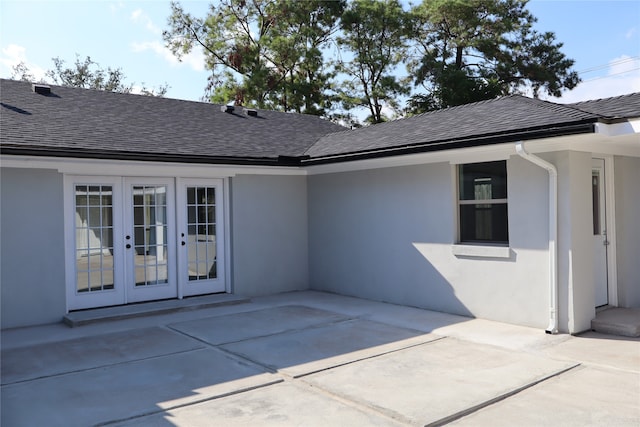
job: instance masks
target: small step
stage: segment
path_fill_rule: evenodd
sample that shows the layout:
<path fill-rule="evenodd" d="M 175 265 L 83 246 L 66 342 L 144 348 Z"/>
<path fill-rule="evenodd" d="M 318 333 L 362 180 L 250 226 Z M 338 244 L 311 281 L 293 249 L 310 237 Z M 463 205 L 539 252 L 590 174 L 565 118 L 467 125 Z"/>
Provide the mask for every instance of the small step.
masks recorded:
<path fill-rule="evenodd" d="M 640 337 L 640 309 L 636 308 L 623 308 L 613 307 L 608 309 L 596 312 L 596 318 L 591 321 L 591 327 L 594 331 L 607 334 L 618 335 L 630 337 Z"/>
<path fill-rule="evenodd" d="M 240 304 L 250 302 L 250 299 L 230 294 L 222 293 L 202 296 L 185 298 L 181 300 L 177 299 L 166 300 L 132 304 L 69 312 L 63 319 L 63 323 L 71 327 L 75 327 L 100 322 L 119 320 L 163 314 L 201 309 L 222 306 Z"/>

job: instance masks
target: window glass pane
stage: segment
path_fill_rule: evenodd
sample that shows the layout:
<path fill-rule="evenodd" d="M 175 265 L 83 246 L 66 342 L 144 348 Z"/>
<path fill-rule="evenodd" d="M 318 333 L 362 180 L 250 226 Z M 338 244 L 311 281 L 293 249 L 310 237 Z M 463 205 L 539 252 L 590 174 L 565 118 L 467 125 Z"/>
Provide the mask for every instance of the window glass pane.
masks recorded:
<path fill-rule="evenodd" d="M 189 224 L 194 224 L 197 222 L 196 217 L 196 207 L 194 206 L 188 206 L 187 209 L 187 214 L 188 218 L 187 220 Z"/>
<path fill-rule="evenodd" d="M 101 268 L 102 278 L 102 290 L 110 289 L 114 289 L 114 282 L 113 259 L 113 250 L 104 251 L 102 255 L 102 264 Z"/>
<path fill-rule="evenodd" d="M 188 230 L 187 251 L 189 270 L 189 275 L 188 280 L 192 281 L 214 279 L 217 277 L 215 228 L 215 187 L 189 187 L 187 190 L 187 202 Z"/>
<path fill-rule="evenodd" d="M 149 286 L 166 283 L 168 276 L 166 259 L 167 255 L 167 214 L 166 199 L 167 185 L 159 185 L 155 186 L 133 186 L 134 217 L 133 238 L 134 250 L 131 254 L 134 261 L 136 286 Z"/>
<path fill-rule="evenodd" d="M 208 188 L 207 191 L 207 198 L 206 203 L 209 205 L 214 205 L 215 203 L 215 188 Z"/>
<path fill-rule="evenodd" d="M 88 223 L 90 227 L 96 226 L 100 226 L 101 222 L 101 208 L 96 206 L 94 208 L 93 206 L 89 208 L 89 218 Z"/>
<path fill-rule="evenodd" d="M 84 227 L 88 226 L 88 208 L 84 206 L 76 206 L 76 227 Z"/>
<path fill-rule="evenodd" d="M 88 202 L 87 198 L 88 192 L 87 186 L 76 186 L 76 206 L 85 206 L 89 203 Z"/>
<path fill-rule="evenodd" d="M 102 225 L 105 226 L 111 226 L 113 225 L 112 220 L 112 216 L 113 216 L 111 207 L 103 207 L 102 212 Z"/>
<path fill-rule="evenodd" d="M 504 243 L 508 243 L 508 227 L 507 204 L 503 203 L 495 204 L 482 204 L 460 205 L 460 240 L 463 242 L 477 242 Z"/>
<path fill-rule="evenodd" d="M 155 201 L 156 204 L 162 206 L 166 206 L 166 189 L 167 188 L 163 187 L 157 190 Z"/>
<path fill-rule="evenodd" d="M 196 189 L 197 193 L 197 198 L 196 203 L 201 204 L 206 204 L 206 188 L 198 188 Z"/>
<path fill-rule="evenodd" d="M 213 262 L 210 268 L 209 267 L 208 278 L 213 279 L 217 278 L 217 265 L 216 261 L 213 261 Z"/>
<path fill-rule="evenodd" d="M 113 217 L 111 205 L 112 201 L 112 187 L 96 185 L 76 185 L 75 189 L 76 197 L 76 272 L 76 288 L 78 292 L 90 292 L 101 291 L 114 288 L 113 275 Z"/>
<path fill-rule="evenodd" d="M 496 162 L 491 162 L 468 164 L 459 166 L 459 194 L 460 200 L 480 200 L 503 199 L 507 198 L 507 190 L 506 161 L 498 161 Z"/>
<path fill-rule="evenodd" d="M 598 171 L 593 171 L 592 178 L 592 206 L 593 228 L 593 234 L 598 235 L 601 233 L 600 228 L 600 177 Z"/>
<path fill-rule="evenodd" d="M 85 292 L 89 291 L 89 276 L 87 271 L 82 271 L 78 270 L 77 273 L 76 279 L 77 289 L 78 292 Z"/>
<path fill-rule="evenodd" d="M 102 199 L 102 205 L 105 206 L 111 206 L 112 204 L 112 187 L 110 186 L 103 186 L 101 195 Z"/>

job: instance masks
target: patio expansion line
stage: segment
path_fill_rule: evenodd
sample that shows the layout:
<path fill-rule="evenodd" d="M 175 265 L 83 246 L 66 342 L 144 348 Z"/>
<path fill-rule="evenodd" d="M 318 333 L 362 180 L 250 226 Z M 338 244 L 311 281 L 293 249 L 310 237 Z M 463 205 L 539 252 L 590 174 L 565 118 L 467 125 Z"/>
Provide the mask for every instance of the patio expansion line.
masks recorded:
<path fill-rule="evenodd" d="M 424 427 L 440 427 L 462 418 L 494 404 L 497 403 L 535 386 L 552 378 L 560 376 L 582 365 L 581 362 L 566 368 L 543 377 L 533 382 L 527 384 L 481 403 L 425 425 Z"/>

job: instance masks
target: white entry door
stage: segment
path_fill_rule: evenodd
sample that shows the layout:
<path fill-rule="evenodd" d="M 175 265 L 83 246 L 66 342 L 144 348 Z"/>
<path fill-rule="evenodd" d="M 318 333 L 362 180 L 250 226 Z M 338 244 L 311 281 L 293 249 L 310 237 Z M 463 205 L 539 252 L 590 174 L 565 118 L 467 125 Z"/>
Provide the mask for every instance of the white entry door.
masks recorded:
<path fill-rule="evenodd" d="M 609 304 L 608 291 L 607 252 L 609 242 L 607 236 L 606 223 L 606 200 L 605 193 L 606 189 L 605 180 L 605 164 L 604 159 L 593 158 L 592 161 L 592 187 L 593 247 L 594 258 L 593 262 L 595 286 L 595 305 L 598 307 Z"/>
<path fill-rule="evenodd" d="M 174 187 L 173 179 L 153 179 L 125 178 L 125 234 L 124 238 L 126 265 L 127 302 L 134 302 L 172 298 L 178 297 L 175 266 L 176 258 Z"/>
<path fill-rule="evenodd" d="M 178 275 L 182 296 L 212 293 L 225 292 L 224 232 L 223 221 L 224 216 L 223 203 L 223 181 L 218 179 L 179 179 L 177 219 L 179 244 L 178 265 Z"/>
<path fill-rule="evenodd" d="M 224 236 L 223 179 L 135 178 L 84 176 L 65 176 L 66 264 L 68 310 L 74 310 L 221 292 L 226 292 L 224 267 L 225 241 Z"/>
<path fill-rule="evenodd" d="M 113 305 L 124 304 L 126 300 L 124 281 L 124 241 L 122 215 L 122 182 L 120 178 L 110 177 L 96 177 L 66 176 L 65 181 L 65 207 L 66 255 L 67 303 L 70 310 Z"/>

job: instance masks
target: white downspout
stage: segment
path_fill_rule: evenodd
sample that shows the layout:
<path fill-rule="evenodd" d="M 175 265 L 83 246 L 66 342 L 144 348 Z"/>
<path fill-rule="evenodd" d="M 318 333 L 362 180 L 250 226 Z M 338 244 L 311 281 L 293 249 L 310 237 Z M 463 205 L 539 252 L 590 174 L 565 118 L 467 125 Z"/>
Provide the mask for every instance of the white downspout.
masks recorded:
<path fill-rule="evenodd" d="M 550 302 L 549 325 L 545 332 L 549 334 L 554 334 L 558 333 L 558 290 L 557 267 L 558 263 L 557 252 L 557 220 L 558 216 L 557 207 L 557 195 L 558 191 L 557 176 L 557 170 L 554 165 L 532 154 L 528 153 L 525 149 L 523 140 L 515 144 L 516 153 L 521 157 L 547 170 L 549 175 L 549 269 L 550 279 L 549 286 Z"/>

